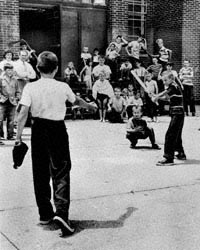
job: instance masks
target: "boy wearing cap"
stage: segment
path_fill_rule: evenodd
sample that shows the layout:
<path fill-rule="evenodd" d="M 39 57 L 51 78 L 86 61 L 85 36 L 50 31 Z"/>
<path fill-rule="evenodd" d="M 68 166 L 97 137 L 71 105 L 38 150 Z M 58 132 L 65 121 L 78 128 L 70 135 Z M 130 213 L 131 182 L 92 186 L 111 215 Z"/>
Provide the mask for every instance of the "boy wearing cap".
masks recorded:
<path fill-rule="evenodd" d="M 20 97 L 20 91 L 18 81 L 14 75 L 13 65 L 9 64 L 5 64 L 3 73 L 0 79 L 0 137 L 4 137 L 3 126 L 3 122 L 5 117 L 7 121 L 7 138 L 8 140 L 12 140 L 14 139 L 13 135 L 14 131 L 14 122 L 15 112 L 18 101 Z"/>
<path fill-rule="evenodd" d="M 71 234 L 74 232 L 74 228 L 69 224 L 68 216 L 70 201 L 70 177 L 71 161 L 70 156 L 68 134 L 65 125 L 64 120 L 66 112 L 66 101 L 68 101 L 75 105 L 78 105 L 91 111 L 96 111 L 96 106 L 87 103 L 82 99 L 76 96 L 71 89 L 66 83 L 58 81 L 54 79 L 58 69 L 58 61 L 57 57 L 53 52 L 45 51 L 38 56 L 37 68 L 41 75 L 41 79 L 31 83 L 27 84 L 24 88 L 20 102 L 21 108 L 18 118 L 18 125 L 15 145 L 20 145 L 23 129 L 28 115 L 29 107 L 32 115 L 32 134 L 31 139 L 33 175 L 35 194 L 37 204 L 40 217 L 40 224 L 44 225 L 49 223 L 54 219 L 60 226 L 63 234 Z M 53 185 L 53 195 L 56 212 L 54 213 L 53 207 L 51 203 L 51 194 L 50 179 L 52 179 Z"/>

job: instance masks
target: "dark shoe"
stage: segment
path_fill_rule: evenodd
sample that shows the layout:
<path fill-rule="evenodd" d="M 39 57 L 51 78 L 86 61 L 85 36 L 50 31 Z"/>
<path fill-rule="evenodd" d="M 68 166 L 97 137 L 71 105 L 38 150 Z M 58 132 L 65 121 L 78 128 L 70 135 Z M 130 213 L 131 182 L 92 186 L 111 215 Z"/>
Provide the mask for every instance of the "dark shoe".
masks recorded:
<path fill-rule="evenodd" d="M 40 219 L 39 224 L 42 225 L 46 225 L 50 224 L 53 220 L 53 216 L 52 218 L 46 219 Z"/>
<path fill-rule="evenodd" d="M 136 149 L 136 143 L 131 143 L 130 148 L 134 149 L 135 147 Z"/>
<path fill-rule="evenodd" d="M 40 216 L 40 219 L 39 224 L 42 225 L 48 225 L 49 224 L 53 221 L 54 215 L 53 213 L 50 217 L 45 217 L 47 216 L 43 217 Z"/>
<path fill-rule="evenodd" d="M 193 118 L 195 115 L 195 113 L 193 111 L 192 114 Z"/>
<path fill-rule="evenodd" d="M 174 164 L 174 161 L 169 159 L 165 159 L 167 158 L 164 159 L 160 161 L 157 161 L 159 162 L 155 165 L 160 166 L 170 166 Z"/>
<path fill-rule="evenodd" d="M 53 218 L 54 220 L 57 224 L 58 224 L 61 229 L 62 233 L 62 236 L 68 235 L 72 235 L 75 231 L 75 230 L 70 224 L 68 220 L 62 218 L 61 216 L 57 215 Z"/>
<path fill-rule="evenodd" d="M 179 154 L 175 155 L 176 159 L 181 160 L 186 160 L 186 156 L 185 153 L 177 153 Z"/>
<path fill-rule="evenodd" d="M 155 149 L 160 150 L 161 149 L 158 144 L 153 144 L 152 147 L 152 149 Z"/>

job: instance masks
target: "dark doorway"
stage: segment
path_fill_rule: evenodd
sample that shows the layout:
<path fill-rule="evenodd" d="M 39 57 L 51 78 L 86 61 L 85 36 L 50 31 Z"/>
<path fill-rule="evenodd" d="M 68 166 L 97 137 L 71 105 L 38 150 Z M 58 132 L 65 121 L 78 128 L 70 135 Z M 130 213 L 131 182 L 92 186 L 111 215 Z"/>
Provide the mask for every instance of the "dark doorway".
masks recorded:
<path fill-rule="evenodd" d="M 27 41 L 31 48 L 35 50 L 37 55 L 41 52 L 45 50 L 52 51 L 57 55 L 59 60 L 59 64 L 61 63 L 61 55 L 60 32 L 60 11 L 59 6 L 55 6 L 46 8 L 36 7 L 20 7 L 20 38 Z M 57 76 L 60 77 L 61 75 L 61 65 L 59 65 L 59 70 Z"/>

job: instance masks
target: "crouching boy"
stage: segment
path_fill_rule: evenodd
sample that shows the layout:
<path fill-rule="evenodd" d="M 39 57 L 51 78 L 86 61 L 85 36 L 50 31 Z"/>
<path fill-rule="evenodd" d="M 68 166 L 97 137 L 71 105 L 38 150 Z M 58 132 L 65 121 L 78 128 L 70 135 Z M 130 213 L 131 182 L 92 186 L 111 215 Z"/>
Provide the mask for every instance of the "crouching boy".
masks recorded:
<path fill-rule="evenodd" d="M 127 127 L 127 132 L 126 137 L 131 143 L 130 147 L 134 149 L 138 141 L 138 139 L 144 139 L 149 138 L 153 149 L 160 149 L 160 147 L 156 144 L 155 140 L 155 136 L 153 128 L 149 128 L 146 121 L 142 119 L 142 110 L 140 106 L 133 106 L 132 110 L 133 112 L 133 116 L 128 120 Z"/>

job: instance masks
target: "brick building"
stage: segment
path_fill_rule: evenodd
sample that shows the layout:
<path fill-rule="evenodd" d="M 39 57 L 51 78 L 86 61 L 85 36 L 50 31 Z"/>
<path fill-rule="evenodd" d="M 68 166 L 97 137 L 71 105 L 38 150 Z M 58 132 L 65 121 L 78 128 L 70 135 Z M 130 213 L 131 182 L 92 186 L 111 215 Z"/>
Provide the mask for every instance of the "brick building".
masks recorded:
<path fill-rule="evenodd" d="M 92 50 L 97 46 L 103 53 L 108 43 L 118 34 L 122 34 L 129 41 L 135 39 L 138 35 L 142 35 L 147 38 L 149 53 L 156 53 L 157 48 L 155 42 L 157 38 L 163 38 L 165 46 L 173 50 L 172 58 L 175 64 L 176 69 L 179 70 L 185 57 L 191 60 L 191 64 L 195 69 L 195 95 L 196 101 L 200 101 L 200 0 L 106 0 L 21 0 L 0 0 L 0 55 L 1 57 L 4 49 L 8 48 L 9 41 L 16 41 L 23 37 L 37 52 L 47 49 L 54 51 L 59 56 L 61 64 L 61 73 L 66 66 L 67 62 L 72 60 L 77 64 L 79 59 L 82 47 L 86 45 Z M 16 50 L 18 45 L 17 43 L 11 47 Z M 148 61 L 147 55 L 143 55 L 145 61 Z"/>

